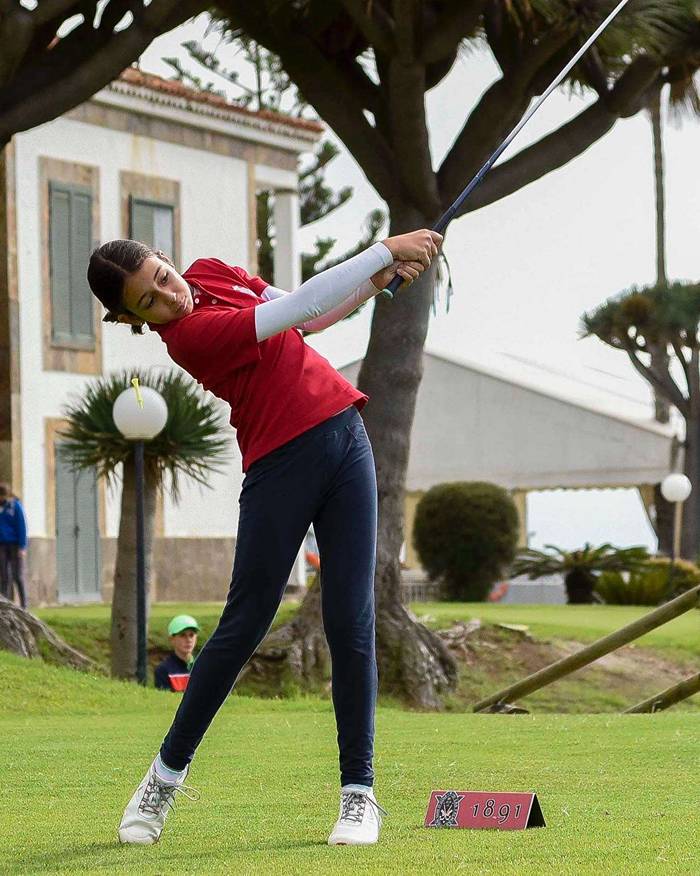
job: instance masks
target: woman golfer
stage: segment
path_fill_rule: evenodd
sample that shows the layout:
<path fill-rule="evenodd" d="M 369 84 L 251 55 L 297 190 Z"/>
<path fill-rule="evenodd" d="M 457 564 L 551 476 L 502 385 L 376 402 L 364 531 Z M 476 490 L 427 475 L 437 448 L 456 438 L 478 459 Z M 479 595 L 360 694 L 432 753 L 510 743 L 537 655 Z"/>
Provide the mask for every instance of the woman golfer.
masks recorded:
<path fill-rule="evenodd" d="M 340 814 L 328 841 L 332 844 L 367 844 L 377 842 L 382 812 L 372 792 L 374 715 L 377 681 L 374 642 L 374 578 L 376 535 L 376 481 L 371 447 L 358 412 L 368 399 L 305 343 L 300 330 L 321 330 L 343 318 L 383 288 L 396 274 L 411 282 L 429 265 L 443 237 L 435 232 L 422 230 L 386 239 L 287 293 L 214 258 L 197 259 L 181 276 L 166 256 L 136 241 L 118 240 L 104 244 L 92 254 L 87 273 L 90 288 L 108 311 L 105 320 L 130 324 L 136 334 L 146 324 L 160 335 L 171 358 L 207 389 L 230 404 L 245 473 L 240 498 L 240 514 L 231 586 L 219 624 L 195 663 L 185 693 L 162 747 L 126 808 L 119 829 L 120 842 L 148 844 L 158 841 L 176 792 L 188 793 L 184 781 L 196 748 L 241 671 L 266 634 L 274 618 L 296 556 L 312 522 L 320 551 L 323 623 L 332 659 L 332 693 L 338 732 L 341 789 Z"/>

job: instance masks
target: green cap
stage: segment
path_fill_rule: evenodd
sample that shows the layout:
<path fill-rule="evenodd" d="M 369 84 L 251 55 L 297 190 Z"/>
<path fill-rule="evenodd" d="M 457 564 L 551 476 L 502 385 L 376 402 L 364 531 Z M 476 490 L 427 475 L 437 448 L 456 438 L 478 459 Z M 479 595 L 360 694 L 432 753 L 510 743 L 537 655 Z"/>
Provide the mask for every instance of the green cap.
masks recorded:
<path fill-rule="evenodd" d="M 171 620 L 168 626 L 168 635 L 171 636 L 176 635 L 188 629 L 194 629 L 195 631 L 199 631 L 199 626 L 196 620 L 191 616 L 182 614 L 175 617 Z"/>

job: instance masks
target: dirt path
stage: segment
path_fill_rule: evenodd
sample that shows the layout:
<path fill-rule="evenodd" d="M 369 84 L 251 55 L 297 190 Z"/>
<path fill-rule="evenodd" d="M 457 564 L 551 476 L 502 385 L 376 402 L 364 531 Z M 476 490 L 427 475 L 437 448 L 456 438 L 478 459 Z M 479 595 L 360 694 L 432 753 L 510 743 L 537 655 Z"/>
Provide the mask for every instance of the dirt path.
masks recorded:
<path fill-rule="evenodd" d="M 600 659 L 593 664 L 527 697 L 521 704 L 533 712 L 618 712 L 698 671 L 697 665 L 690 661 L 677 661 L 647 647 L 642 648 L 631 644 Z M 557 639 L 535 639 L 526 628 L 516 625 L 499 625 L 483 624 L 476 620 L 458 623 L 439 632 L 461 665 L 459 690 L 450 700 L 448 708 L 465 708 L 478 699 L 526 676 L 584 647 L 580 642 Z M 696 696 L 675 709 L 700 710 L 700 696 Z"/>

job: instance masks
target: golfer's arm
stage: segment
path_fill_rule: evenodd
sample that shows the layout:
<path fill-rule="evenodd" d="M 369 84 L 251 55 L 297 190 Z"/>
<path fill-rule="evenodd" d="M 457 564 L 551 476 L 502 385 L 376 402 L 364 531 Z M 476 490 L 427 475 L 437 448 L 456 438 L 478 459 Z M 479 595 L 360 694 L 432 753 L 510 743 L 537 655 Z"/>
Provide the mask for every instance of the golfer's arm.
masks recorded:
<path fill-rule="evenodd" d="M 370 278 L 356 289 L 339 305 L 330 311 L 317 318 L 295 326 L 305 331 L 312 332 L 319 332 L 331 326 L 352 313 L 364 303 L 377 295 L 381 290 L 376 287 Z M 293 294 L 269 285 L 264 291 L 262 297 L 266 300 L 273 300 Z"/>
<path fill-rule="evenodd" d="M 360 288 L 364 287 L 362 293 L 368 297 L 377 293 L 365 285 L 371 276 L 393 263 L 393 256 L 384 244 L 376 243 L 368 249 L 346 261 L 323 272 L 308 280 L 293 292 L 265 302 L 255 308 L 256 333 L 258 341 L 262 341 L 278 333 L 297 326 L 306 328 L 311 324 L 319 325 L 319 318 L 331 316 L 334 311 L 341 312 L 341 306 L 348 302 L 348 309 L 343 315 L 353 311 L 362 301 L 356 299 L 353 293 L 360 293 Z M 339 314 L 331 320 L 339 319 Z"/>

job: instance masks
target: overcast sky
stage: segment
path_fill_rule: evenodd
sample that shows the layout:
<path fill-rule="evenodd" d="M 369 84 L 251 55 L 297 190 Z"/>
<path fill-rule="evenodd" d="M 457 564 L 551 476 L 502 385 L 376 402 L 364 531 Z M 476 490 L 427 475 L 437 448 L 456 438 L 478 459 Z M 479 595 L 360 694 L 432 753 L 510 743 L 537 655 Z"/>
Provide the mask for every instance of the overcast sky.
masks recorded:
<path fill-rule="evenodd" d="M 573 162 L 506 199 L 452 224 L 445 246 L 455 289 L 449 313 L 440 305 L 429 330 L 428 345 L 437 350 L 477 359 L 486 350 L 523 356 L 581 379 L 596 379 L 631 396 L 648 399 L 648 389 L 623 356 L 595 340 L 578 341 L 579 315 L 632 283 L 653 282 L 655 272 L 654 203 L 651 127 L 645 115 L 617 123 L 613 131 Z M 585 541 L 655 544 L 635 491 L 537 494 L 531 498 L 529 526 L 534 547 L 546 542 L 575 548 Z M 695 170 L 700 149 L 700 125 L 690 120 L 681 127 L 666 127 L 669 274 L 675 278 L 697 279 L 697 217 L 700 210 L 700 178 Z M 458 61 L 447 78 L 427 96 L 427 106 L 434 166 L 438 166 L 464 122 L 466 113 L 498 73 L 488 52 L 470 52 Z M 326 178 L 332 186 L 354 185 L 353 199 L 327 219 L 303 230 L 301 239 L 308 247 L 317 234 L 338 237 L 339 247 L 353 245 L 368 210 L 383 204 L 346 151 L 331 166 Z M 361 356 L 366 346 L 371 313 L 367 311 L 321 335 L 314 345 L 337 366 Z M 560 93 L 553 95 L 516 142 L 506 157 L 579 113 L 591 99 Z M 203 35 L 204 17 L 156 40 L 140 60 L 143 70 L 170 76 L 162 57 L 186 54 L 179 43 Z"/>

